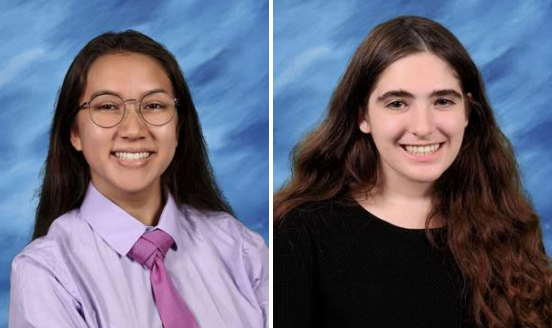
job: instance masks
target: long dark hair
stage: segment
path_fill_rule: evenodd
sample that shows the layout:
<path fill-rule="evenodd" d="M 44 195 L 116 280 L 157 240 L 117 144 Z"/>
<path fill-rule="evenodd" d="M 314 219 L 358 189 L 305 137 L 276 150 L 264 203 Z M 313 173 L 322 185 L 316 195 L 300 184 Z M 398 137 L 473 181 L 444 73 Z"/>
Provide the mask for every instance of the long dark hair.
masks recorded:
<path fill-rule="evenodd" d="M 209 160 L 197 113 L 187 85 L 181 70 L 174 56 L 162 45 L 145 35 L 134 30 L 128 30 L 120 33 L 108 32 L 93 39 L 78 53 L 67 72 L 60 91 L 51 128 L 48 154 L 42 171 L 43 181 L 40 190 L 33 239 L 45 235 L 53 221 L 63 214 L 81 205 L 90 180 L 90 169 L 82 153 L 75 150 L 70 141 L 70 129 L 79 111 L 79 101 L 84 91 L 88 72 L 92 63 L 101 56 L 117 53 L 136 53 L 146 55 L 158 61 L 169 76 L 177 98 L 179 102 L 177 108 L 179 123 L 178 145 L 173 159 L 166 171 L 161 176 L 162 185 L 170 191 L 177 204 L 189 204 L 197 208 L 234 213 L 222 195 L 215 181 Z"/>
<path fill-rule="evenodd" d="M 473 319 L 481 327 L 497 328 L 514 327 L 552 327 L 552 274 L 549 260 L 545 252 L 539 220 L 522 185 L 512 146 L 495 121 L 479 71 L 467 52 L 454 35 L 441 25 L 428 19 L 417 17 L 400 17 L 375 27 L 358 48 L 332 96 L 327 116 L 320 126 L 308 135 L 293 151 L 292 179 L 274 196 L 274 216 L 276 229 L 290 210 L 307 202 L 335 199 L 352 201 L 352 194 L 366 193 L 374 187 L 378 179 L 378 152 L 371 136 L 360 132 L 357 118 L 367 109 L 367 101 L 383 71 L 397 60 L 414 53 L 429 52 L 448 62 L 458 76 L 464 94 L 471 93 L 467 103 L 469 120 L 459 154 L 453 163 L 433 185 L 432 210 L 426 222 L 426 233 L 431 219 L 439 215 L 447 220 L 448 230 L 447 245 L 462 273 Z"/>

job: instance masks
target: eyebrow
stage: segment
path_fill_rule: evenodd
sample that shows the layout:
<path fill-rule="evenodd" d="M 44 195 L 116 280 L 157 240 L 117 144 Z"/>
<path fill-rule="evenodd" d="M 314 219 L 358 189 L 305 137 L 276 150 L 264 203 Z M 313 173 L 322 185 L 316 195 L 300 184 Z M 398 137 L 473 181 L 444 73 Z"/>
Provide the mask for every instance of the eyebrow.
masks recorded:
<path fill-rule="evenodd" d="M 118 97 L 123 98 L 119 93 L 113 91 L 107 90 L 100 90 L 95 92 L 90 96 L 90 100 L 91 99 L 97 96 L 106 94 L 118 96 Z M 160 88 L 156 88 L 148 91 L 141 95 L 140 98 L 142 98 L 145 96 L 155 93 L 165 93 L 170 94 L 164 89 Z M 134 100 L 132 99 L 126 99 L 129 100 Z"/>
<path fill-rule="evenodd" d="M 383 102 L 389 99 L 394 97 L 407 98 L 415 98 L 414 94 L 404 90 L 400 89 L 398 90 L 392 90 L 385 93 L 381 96 L 376 99 L 377 102 Z M 447 96 L 462 100 L 463 97 L 460 93 L 453 89 L 441 89 L 439 90 L 434 90 L 429 96 L 430 98 L 435 97 L 442 97 Z"/>

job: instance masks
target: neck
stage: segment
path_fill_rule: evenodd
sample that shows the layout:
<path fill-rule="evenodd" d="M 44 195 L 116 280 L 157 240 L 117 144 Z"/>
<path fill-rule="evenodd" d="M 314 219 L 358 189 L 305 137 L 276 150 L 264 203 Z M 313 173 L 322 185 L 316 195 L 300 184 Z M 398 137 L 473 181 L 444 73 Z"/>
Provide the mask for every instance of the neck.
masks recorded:
<path fill-rule="evenodd" d="M 432 198 L 431 193 L 433 182 L 427 182 L 406 181 L 397 177 L 390 177 L 382 174 L 380 181 L 367 193 L 367 197 L 356 197 L 359 204 L 375 215 L 384 220 L 401 227 L 412 229 L 423 229 L 425 225 L 432 208 Z M 430 223 L 430 228 L 442 226 L 443 222 L 438 218 L 433 218 Z"/>
<path fill-rule="evenodd" d="M 397 178 L 383 176 L 381 181 L 376 185 L 376 192 L 382 197 L 390 201 L 394 201 L 408 203 L 425 203 L 430 204 L 431 200 L 431 190 L 433 183 L 409 181 L 397 181 Z"/>
<path fill-rule="evenodd" d="M 161 191 L 161 187 L 160 183 L 140 191 L 132 193 L 129 193 L 121 191 L 110 192 L 104 188 L 95 184 L 94 185 L 99 191 L 130 215 L 144 224 L 148 226 L 157 226 L 165 201 L 163 193 Z"/>

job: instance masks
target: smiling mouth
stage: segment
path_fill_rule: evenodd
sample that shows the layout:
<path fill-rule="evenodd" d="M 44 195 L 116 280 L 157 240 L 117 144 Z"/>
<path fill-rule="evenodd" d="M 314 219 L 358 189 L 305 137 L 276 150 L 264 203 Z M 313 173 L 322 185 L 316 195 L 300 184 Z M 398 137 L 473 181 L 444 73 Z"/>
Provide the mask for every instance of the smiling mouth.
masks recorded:
<path fill-rule="evenodd" d="M 138 152 L 134 153 L 130 152 L 114 152 L 113 155 L 119 159 L 127 161 L 132 161 L 143 160 L 151 156 L 152 152 Z"/>
<path fill-rule="evenodd" d="M 401 145 L 401 147 L 409 153 L 415 156 L 425 156 L 430 155 L 436 152 L 439 150 L 443 143 L 434 143 L 436 144 L 422 145 L 424 146 L 412 145 Z"/>

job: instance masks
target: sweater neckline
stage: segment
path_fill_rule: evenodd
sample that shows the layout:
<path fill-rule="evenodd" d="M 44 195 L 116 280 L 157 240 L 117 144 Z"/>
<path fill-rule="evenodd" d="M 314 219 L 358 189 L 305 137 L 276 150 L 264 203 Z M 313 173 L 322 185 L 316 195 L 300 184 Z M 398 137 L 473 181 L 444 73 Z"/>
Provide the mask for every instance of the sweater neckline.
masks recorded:
<path fill-rule="evenodd" d="M 383 219 L 370 212 L 357 202 L 355 200 L 354 206 L 359 213 L 363 216 L 369 217 L 374 221 L 381 225 L 386 227 L 392 230 L 409 234 L 425 234 L 425 228 L 408 228 L 399 226 Z M 428 229 L 432 233 L 441 233 L 447 230 L 447 226 L 445 224 L 444 226 Z"/>

